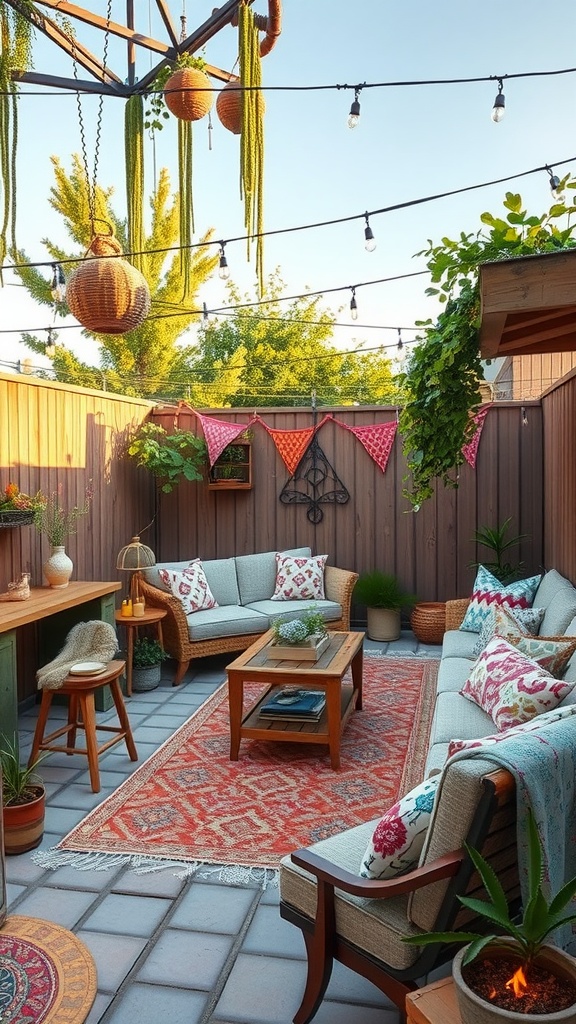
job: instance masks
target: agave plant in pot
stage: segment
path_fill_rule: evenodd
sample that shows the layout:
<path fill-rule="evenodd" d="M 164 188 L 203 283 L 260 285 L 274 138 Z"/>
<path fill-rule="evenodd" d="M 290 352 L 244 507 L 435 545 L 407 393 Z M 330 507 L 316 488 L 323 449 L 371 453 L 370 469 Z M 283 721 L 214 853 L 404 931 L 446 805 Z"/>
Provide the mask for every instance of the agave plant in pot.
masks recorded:
<path fill-rule="evenodd" d="M 42 754 L 30 765 L 20 764 L 17 739 L 10 741 L 3 735 L 0 739 L 0 765 L 2 785 L 3 828 L 5 854 L 16 855 L 33 849 L 40 844 L 44 831 L 45 809 L 45 789 L 43 781 L 37 770 L 40 762 L 47 754 Z"/>
<path fill-rule="evenodd" d="M 416 601 L 416 597 L 404 591 L 396 577 L 378 570 L 360 574 L 354 589 L 354 599 L 367 607 L 367 633 L 370 640 L 393 641 L 399 638 L 401 630 L 401 608 L 412 605 Z"/>
<path fill-rule="evenodd" d="M 493 930 L 488 935 L 469 932 L 430 932 L 404 940 L 419 945 L 435 943 L 469 943 L 454 956 L 453 979 L 463 1024 L 576 1024 L 576 960 L 561 949 L 545 942 L 555 931 L 576 921 L 576 876 L 567 882 L 549 902 L 542 891 L 543 857 L 537 827 L 532 813 L 528 810 L 527 825 L 528 840 L 527 859 L 527 895 L 521 919 L 511 915 L 503 889 L 493 869 L 475 849 L 466 847 L 489 897 L 487 901 L 460 896 L 459 900 L 476 915 L 485 919 Z"/>

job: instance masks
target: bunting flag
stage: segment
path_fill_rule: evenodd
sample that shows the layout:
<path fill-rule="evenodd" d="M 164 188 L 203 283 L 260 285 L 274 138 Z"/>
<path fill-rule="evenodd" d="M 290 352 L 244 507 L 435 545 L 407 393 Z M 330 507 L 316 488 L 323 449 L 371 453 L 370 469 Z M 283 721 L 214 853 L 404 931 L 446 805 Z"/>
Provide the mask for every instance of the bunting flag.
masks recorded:
<path fill-rule="evenodd" d="M 464 457 L 471 467 L 475 468 L 480 439 L 486 416 L 493 403 L 483 406 L 473 418 L 477 428 L 470 442 L 463 445 L 462 450 Z"/>
<path fill-rule="evenodd" d="M 201 423 L 208 449 L 209 465 L 212 467 L 226 446 L 231 443 L 241 434 L 247 430 L 249 424 L 241 424 L 224 421 L 195 412 Z M 248 422 L 253 423 L 253 418 Z"/>
<path fill-rule="evenodd" d="M 333 419 L 331 415 L 325 416 L 316 426 L 300 429 L 278 429 L 269 427 L 257 414 L 255 418 L 263 426 L 271 437 L 289 473 L 293 475 L 305 452 L 313 436 L 327 420 Z"/>
<path fill-rule="evenodd" d="M 393 444 L 398 425 L 396 421 L 385 423 L 354 427 L 337 420 L 334 420 L 338 425 L 353 433 L 364 447 L 367 452 L 384 474 Z"/>

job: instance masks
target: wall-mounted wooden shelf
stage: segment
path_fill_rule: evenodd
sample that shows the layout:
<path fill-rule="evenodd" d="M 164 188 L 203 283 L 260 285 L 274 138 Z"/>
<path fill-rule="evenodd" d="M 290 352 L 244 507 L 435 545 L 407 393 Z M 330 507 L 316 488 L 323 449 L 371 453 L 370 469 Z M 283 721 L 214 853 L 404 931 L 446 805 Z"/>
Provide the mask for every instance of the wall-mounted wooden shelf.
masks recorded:
<path fill-rule="evenodd" d="M 252 452 L 250 443 L 236 442 L 227 447 L 234 450 L 238 457 L 233 459 L 227 458 L 227 450 L 225 450 L 209 471 L 208 490 L 247 490 L 252 488 Z"/>

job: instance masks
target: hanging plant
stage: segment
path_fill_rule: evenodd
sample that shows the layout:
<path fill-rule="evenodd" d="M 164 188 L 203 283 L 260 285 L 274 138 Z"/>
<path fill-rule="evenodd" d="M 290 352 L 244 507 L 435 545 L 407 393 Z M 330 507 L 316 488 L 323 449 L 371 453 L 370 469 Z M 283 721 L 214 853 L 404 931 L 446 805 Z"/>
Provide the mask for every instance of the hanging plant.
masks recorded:
<path fill-rule="evenodd" d="M 241 169 L 240 176 L 240 194 L 244 201 L 244 223 L 247 235 L 247 258 L 250 260 L 251 236 L 256 235 L 256 274 L 261 296 L 264 291 L 263 268 L 263 169 L 264 147 L 263 124 L 263 105 L 259 100 L 262 80 L 258 29 L 253 11 L 244 1 L 239 8 L 239 37 L 240 83 L 242 87 L 242 122 L 240 156 Z"/>
<path fill-rule="evenodd" d="M 143 208 L 144 198 L 144 124 L 143 99 L 141 95 L 133 94 L 127 101 L 125 109 L 125 161 L 127 212 L 127 232 L 130 260 L 135 268 L 141 272 L 144 268 L 143 250 L 145 237 Z"/>
<path fill-rule="evenodd" d="M 16 225 L 16 165 L 18 134 L 17 86 L 12 76 L 30 70 L 32 63 L 32 23 L 4 2 L 0 0 L 0 176 L 2 187 L 2 207 L 0 213 L 0 267 L 5 262 L 9 234 L 11 248 L 16 251 L 15 229 Z M 22 5 L 24 9 L 33 9 L 30 0 L 23 0 Z M 2 274 L 0 270 L 0 285 L 2 282 Z"/>
<path fill-rule="evenodd" d="M 121 258 L 122 250 L 120 245 L 111 233 L 107 235 L 97 234 L 92 240 L 84 260 L 73 272 L 68 279 L 66 297 L 71 312 L 83 326 L 96 333 L 117 335 L 127 333 L 139 327 L 149 312 L 151 301 L 149 287 L 143 275 L 126 260 Z"/>
<path fill-rule="evenodd" d="M 226 84 L 219 93 L 216 102 L 216 111 L 220 121 L 225 128 L 234 134 L 239 135 L 242 129 L 242 92 L 239 78 L 235 78 Z M 257 96 L 257 103 L 260 109 L 259 114 L 263 117 L 266 110 L 264 97 L 258 91 Z"/>
<path fill-rule="evenodd" d="M 213 94 L 208 76 L 203 69 L 207 64 L 200 58 L 183 55 L 177 62 L 177 67 L 166 81 L 163 92 L 166 105 L 171 112 L 179 119 L 189 122 L 200 120 L 210 111 L 213 103 Z"/>

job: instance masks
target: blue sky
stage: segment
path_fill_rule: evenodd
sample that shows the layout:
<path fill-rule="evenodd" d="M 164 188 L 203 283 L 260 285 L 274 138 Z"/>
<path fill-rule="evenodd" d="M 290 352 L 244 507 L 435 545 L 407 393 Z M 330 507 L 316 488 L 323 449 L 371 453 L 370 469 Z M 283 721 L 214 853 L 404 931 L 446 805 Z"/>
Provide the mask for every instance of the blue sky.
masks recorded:
<path fill-rule="evenodd" d="M 361 116 L 358 127 L 350 132 L 345 123 L 353 94 L 348 90 L 266 92 L 265 227 L 270 231 L 341 218 L 557 163 L 576 156 L 575 122 L 576 74 L 515 79 L 504 83 L 506 114 L 500 125 L 490 119 L 497 82 L 366 89 L 360 94 Z M 264 86 L 310 86 L 509 75 L 574 67 L 575 5 L 557 10 L 537 0 L 487 0 L 481 5 L 444 0 L 431 4 L 418 1 L 408 6 L 373 0 L 354 5 L 331 0 L 284 0 L 283 31 L 275 48 L 263 61 Z M 428 241 L 478 230 L 483 210 L 499 213 L 506 189 L 521 192 L 531 213 L 542 213 L 550 204 L 548 176 L 543 171 L 506 186 L 498 185 L 371 218 L 378 246 L 372 254 L 364 251 L 363 220 L 269 237 L 265 244 L 265 270 L 280 268 L 289 295 L 343 287 L 324 301 L 343 323 L 349 323 L 349 286 L 424 269 L 424 259 L 414 256 Z M 62 223 L 47 203 L 52 177 L 50 154 L 57 154 L 68 168 L 71 152 L 80 152 L 80 135 L 74 94 L 22 97 L 20 104 L 20 142 L 18 172 L 18 240 L 33 261 L 47 258 L 41 240 L 45 235 L 64 241 Z M 213 150 L 208 152 L 206 122 L 199 122 L 194 129 L 194 196 L 197 234 L 212 226 L 218 239 L 243 235 L 243 208 L 239 198 L 238 138 L 225 131 L 214 113 Z M 412 337 L 411 325 L 438 312 L 435 300 L 425 297 L 426 278 L 357 288 L 358 323 L 334 332 L 340 346 L 394 344 L 398 325 L 405 341 Z M 122 101 L 105 99 L 97 183 L 116 187 L 115 208 L 124 213 Z M 0 326 L 16 330 L 49 326 L 52 319 L 9 283 L 0 293 Z M 227 26 L 207 45 L 204 55 L 209 62 L 231 71 L 236 58 L 236 30 Z M 247 263 L 242 242 L 226 247 L 232 278 L 254 297 L 254 263 Z M 176 129 L 172 122 L 156 139 L 156 164 L 168 167 L 176 188 Z M 71 75 L 70 61 L 43 41 L 38 44 L 35 69 Z M 82 99 L 90 169 L 93 165 L 97 97 Z M 83 358 L 95 359 L 95 347 L 71 329 L 60 337 Z M 226 304 L 224 284 L 216 276 L 199 297 L 211 307 Z M 188 31 L 210 15 L 213 3 L 188 3 Z M 14 334 L 2 334 L 2 360 L 27 356 Z M 81 38 L 101 57 L 103 38 L 84 31 Z M 117 43 L 111 39 L 109 51 L 113 67 L 123 67 Z M 125 0 L 112 0 L 112 19 L 123 20 Z M 145 14 L 140 30 L 148 32 L 148 1 L 138 0 L 137 10 Z M 147 152 L 147 193 L 152 185 L 152 143 Z M 559 175 L 576 170 L 576 160 L 557 168 Z M 171 8 L 178 23 L 183 4 L 174 2 Z M 266 0 L 256 0 L 255 10 L 265 14 Z M 104 2 L 87 5 L 105 15 Z M 142 75 L 149 67 L 147 56 L 140 64 Z M 153 22 L 152 35 L 162 32 Z M 363 324 L 392 330 L 366 329 Z"/>

